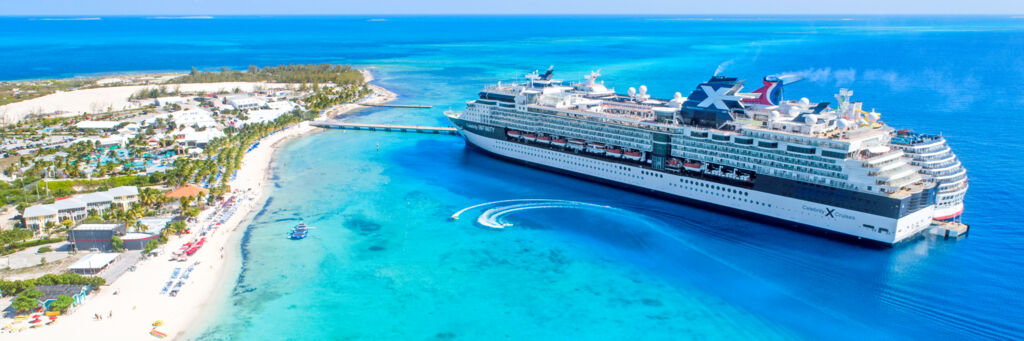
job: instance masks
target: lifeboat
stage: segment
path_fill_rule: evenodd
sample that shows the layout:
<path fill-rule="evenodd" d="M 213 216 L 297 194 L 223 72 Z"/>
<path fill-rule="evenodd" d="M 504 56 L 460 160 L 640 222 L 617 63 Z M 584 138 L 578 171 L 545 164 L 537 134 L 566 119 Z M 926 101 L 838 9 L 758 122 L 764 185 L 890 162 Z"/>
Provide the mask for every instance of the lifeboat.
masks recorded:
<path fill-rule="evenodd" d="M 565 147 L 567 143 L 567 139 L 555 138 L 553 139 L 552 139 L 550 144 L 554 146 L 563 147 Z"/>
<path fill-rule="evenodd" d="M 508 136 L 514 138 L 519 138 L 521 135 L 522 134 L 518 131 L 514 130 L 509 130 L 507 133 Z"/>
<path fill-rule="evenodd" d="M 536 138 L 536 139 L 538 143 L 547 144 L 549 144 L 551 141 L 551 137 L 547 136 L 540 136 Z"/>
<path fill-rule="evenodd" d="M 593 153 L 604 154 L 606 145 L 603 143 L 595 142 L 591 142 L 587 144 L 587 150 Z"/>
<path fill-rule="evenodd" d="M 537 135 L 532 133 L 524 133 L 523 135 L 523 139 L 528 142 L 532 142 L 536 141 L 537 137 Z"/>
<path fill-rule="evenodd" d="M 703 168 L 701 162 L 697 161 L 689 161 L 691 162 L 686 162 L 682 165 L 688 170 L 695 171 L 699 171 Z"/>
<path fill-rule="evenodd" d="M 568 143 L 568 147 L 575 150 L 581 150 L 585 149 L 585 145 L 586 145 L 585 141 L 581 139 L 569 139 Z"/>
<path fill-rule="evenodd" d="M 640 161 L 642 158 L 642 153 L 638 151 L 628 151 L 624 153 L 624 158 L 627 159 L 636 161 Z"/>
<path fill-rule="evenodd" d="M 671 169 L 679 170 L 682 166 L 682 162 L 677 159 L 673 158 L 666 161 L 666 166 Z"/>
<path fill-rule="evenodd" d="M 624 152 L 620 149 L 614 148 L 607 148 L 604 154 L 610 157 L 621 158 Z"/>

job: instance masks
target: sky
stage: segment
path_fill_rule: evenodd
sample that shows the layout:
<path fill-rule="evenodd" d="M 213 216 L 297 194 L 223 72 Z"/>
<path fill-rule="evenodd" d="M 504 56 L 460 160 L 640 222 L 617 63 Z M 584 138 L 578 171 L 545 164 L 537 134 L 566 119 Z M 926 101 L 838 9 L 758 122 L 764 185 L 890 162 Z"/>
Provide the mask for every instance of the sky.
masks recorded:
<path fill-rule="evenodd" d="M 12 16 L 27 15 L 79 16 L 84 15 L 291 15 L 310 14 L 328 15 L 363 14 L 655 14 L 700 15 L 715 14 L 760 15 L 797 14 L 801 15 L 858 14 L 1024 14 L 1024 0 L 504 0 L 255 0 L 63 0 L 0 0 L 0 15 Z"/>

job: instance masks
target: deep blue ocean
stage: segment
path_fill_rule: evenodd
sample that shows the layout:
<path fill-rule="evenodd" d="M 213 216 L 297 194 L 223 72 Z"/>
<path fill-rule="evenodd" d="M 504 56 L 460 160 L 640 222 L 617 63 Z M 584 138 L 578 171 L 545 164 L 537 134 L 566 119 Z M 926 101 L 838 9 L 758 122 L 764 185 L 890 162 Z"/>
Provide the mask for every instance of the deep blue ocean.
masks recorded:
<path fill-rule="evenodd" d="M 1020 210 L 1024 201 L 1024 155 L 1020 148 L 1024 123 L 1024 19 L 1008 17 L 726 17 L 714 19 L 677 17 L 398 17 L 230 17 L 201 20 L 167 20 L 121 17 L 90 21 L 48 21 L 35 18 L 0 18 L 0 79 L 24 79 L 139 71 L 235 68 L 292 63 L 344 63 L 373 68 L 378 84 L 399 93 L 398 103 L 434 105 L 432 110 L 364 110 L 351 121 L 446 125 L 441 110 L 460 109 L 484 85 L 555 65 L 558 78 L 577 81 L 590 70 L 601 69 L 607 84 L 620 90 L 645 84 L 657 98 L 688 92 L 714 73 L 745 78 L 750 91 L 768 74 L 798 73 L 807 79 L 786 88 L 786 97 L 830 101 L 839 88 L 854 89 L 854 98 L 879 111 L 888 125 L 944 135 L 968 169 L 971 187 L 963 220 L 971 225 L 971 235 L 957 242 L 922 238 L 891 249 L 875 249 L 668 202 L 496 160 L 468 148 L 455 136 L 337 131 L 320 133 L 290 142 L 277 156 L 270 200 L 245 235 L 243 272 L 222 304 L 210 304 L 212 319 L 193 334 L 202 339 L 272 340 L 425 339 L 645 339 L 1024 339 L 1024 237 Z M 469 211 L 454 223 L 446 218 L 462 208 L 493 201 L 538 198 L 576 201 L 612 207 L 552 205 L 517 211 L 507 202 Z M 500 219 L 514 225 L 500 232 L 477 227 L 475 218 L 491 207 L 505 213 Z M 288 241 L 284 234 L 301 219 L 315 228 L 307 240 Z"/>

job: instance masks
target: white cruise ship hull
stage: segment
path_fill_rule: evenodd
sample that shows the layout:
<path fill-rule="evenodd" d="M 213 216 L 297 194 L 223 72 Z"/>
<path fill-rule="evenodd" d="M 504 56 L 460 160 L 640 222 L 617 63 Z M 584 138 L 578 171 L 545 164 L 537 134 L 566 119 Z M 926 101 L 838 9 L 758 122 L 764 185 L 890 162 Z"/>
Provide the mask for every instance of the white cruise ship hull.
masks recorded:
<path fill-rule="evenodd" d="M 489 153 L 536 167 L 580 176 L 590 180 L 610 184 L 685 203 L 702 205 L 729 212 L 739 212 L 741 217 L 752 217 L 751 213 L 757 218 L 795 227 L 809 228 L 889 245 L 893 245 L 916 235 L 931 225 L 934 207 L 930 206 L 897 219 L 822 204 L 753 190 L 666 172 L 658 172 L 620 162 L 607 161 L 556 149 L 552 147 L 519 143 L 475 133 L 473 130 L 496 130 L 503 129 L 449 117 L 468 143 Z M 466 129 L 467 124 L 474 128 Z"/>

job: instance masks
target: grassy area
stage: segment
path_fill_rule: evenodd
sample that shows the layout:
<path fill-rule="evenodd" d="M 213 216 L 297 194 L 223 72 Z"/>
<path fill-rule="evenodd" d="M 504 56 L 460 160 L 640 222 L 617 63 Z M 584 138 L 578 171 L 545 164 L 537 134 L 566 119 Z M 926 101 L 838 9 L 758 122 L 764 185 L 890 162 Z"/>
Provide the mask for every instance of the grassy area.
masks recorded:
<path fill-rule="evenodd" d="M 181 83 L 195 83 L 228 82 L 238 81 L 243 82 L 264 81 L 268 82 L 321 84 L 330 83 L 338 85 L 363 85 L 364 79 L 361 73 L 347 65 L 319 64 L 305 64 L 303 65 L 286 65 L 258 67 L 254 65 L 250 65 L 247 71 L 243 72 L 222 68 L 220 72 L 203 72 L 192 68 L 190 74 L 174 79 L 170 82 Z"/>
<path fill-rule="evenodd" d="M 96 78 L 70 78 L 66 79 L 55 79 L 12 82 L 0 82 L 0 105 L 22 101 L 51 94 L 57 91 L 67 91 L 86 86 L 95 82 Z"/>

